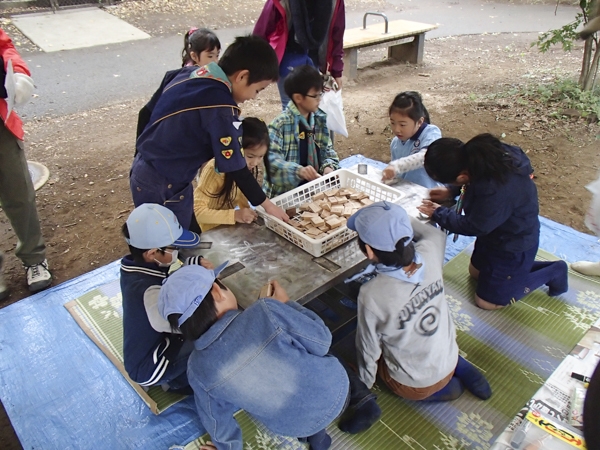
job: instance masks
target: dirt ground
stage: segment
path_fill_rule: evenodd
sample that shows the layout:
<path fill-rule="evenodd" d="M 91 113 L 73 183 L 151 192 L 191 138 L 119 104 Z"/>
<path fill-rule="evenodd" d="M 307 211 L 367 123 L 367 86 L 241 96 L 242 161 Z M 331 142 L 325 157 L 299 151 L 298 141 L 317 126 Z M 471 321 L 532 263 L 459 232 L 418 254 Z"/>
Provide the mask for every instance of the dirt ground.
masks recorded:
<path fill-rule="evenodd" d="M 555 119 L 543 105 L 521 102 L 510 96 L 492 95 L 566 75 L 576 76 L 580 63 L 580 48 L 568 54 L 557 48 L 543 55 L 530 46 L 537 34 L 500 34 L 427 40 L 424 65 L 416 66 L 382 61 L 386 53 L 384 49 L 365 52 L 360 55 L 359 64 L 370 66 L 359 71 L 359 80 L 344 85 L 345 112 L 350 138 L 336 137 L 336 150 L 341 158 L 358 154 L 388 162 L 391 135 L 388 124 L 387 109 L 395 94 L 404 90 L 416 90 L 421 92 L 434 124 L 440 127 L 444 135 L 466 140 L 478 133 L 490 132 L 527 151 L 535 169 L 542 215 L 584 232 L 583 217 L 590 197 L 584 186 L 595 178 L 600 160 L 599 125 L 582 119 Z M 147 99 L 141 98 L 135 101 L 113 105 L 71 116 L 43 119 L 25 124 L 28 159 L 44 163 L 50 170 L 50 180 L 38 192 L 37 202 L 55 285 L 118 259 L 126 252 L 127 248 L 120 234 L 120 227 L 133 207 L 128 186 L 128 173 L 132 161 L 137 113 Z M 13 294 L 0 307 L 13 303 L 28 295 L 21 265 L 14 255 L 16 239 L 4 215 L 0 213 L 0 249 L 7 255 L 4 273 Z M 279 112 L 280 104 L 276 88 L 272 85 L 259 98 L 242 106 L 245 115 L 254 115 L 269 121 Z M 21 448 L 7 425 L 0 420 L 0 449 Z"/>

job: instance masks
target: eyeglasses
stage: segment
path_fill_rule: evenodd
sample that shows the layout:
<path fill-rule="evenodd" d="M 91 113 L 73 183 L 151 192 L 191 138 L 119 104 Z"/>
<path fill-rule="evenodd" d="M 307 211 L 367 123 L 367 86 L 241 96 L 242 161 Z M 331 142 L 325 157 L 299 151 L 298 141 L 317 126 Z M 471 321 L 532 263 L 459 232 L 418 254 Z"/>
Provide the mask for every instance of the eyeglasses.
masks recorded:
<path fill-rule="evenodd" d="M 314 99 L 318 99 L 322 98 L 323 93 L 319 93 L 314 95 L 307 94 L 304 96 L 309 97 Z"/>

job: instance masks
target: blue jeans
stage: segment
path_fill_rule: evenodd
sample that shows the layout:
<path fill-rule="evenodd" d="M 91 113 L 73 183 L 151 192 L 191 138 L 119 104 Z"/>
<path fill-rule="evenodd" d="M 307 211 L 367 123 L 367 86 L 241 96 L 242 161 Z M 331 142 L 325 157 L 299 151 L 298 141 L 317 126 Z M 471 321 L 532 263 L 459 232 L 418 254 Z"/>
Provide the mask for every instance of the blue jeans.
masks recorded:
<path fill-rule="evenodd" d="M 163 205 L 174 213 L 183 228 L 189 229 L 193 218 L 193 187 L 191 182 L 187 183 L 177 183 L 169 181 L 141 158 L 139 153 L 134 160 L 130 174 L 130 188 L 134 204 L 136 207 L 144 203 L 153 203 Z"/>
<path fill-rule="evenodd" d="M 279 72 L 279 79 L 277 83 L 283 110 L 285 109 L 290 100 L 290 99 L 285 92 L 284 87 L 284 81 L 288 74 L 296 67 L 303 65 L 309 65 L 315 67 L 313 60 L 306 54 L 291 53 L 285 52 L 280 63 Z"/>

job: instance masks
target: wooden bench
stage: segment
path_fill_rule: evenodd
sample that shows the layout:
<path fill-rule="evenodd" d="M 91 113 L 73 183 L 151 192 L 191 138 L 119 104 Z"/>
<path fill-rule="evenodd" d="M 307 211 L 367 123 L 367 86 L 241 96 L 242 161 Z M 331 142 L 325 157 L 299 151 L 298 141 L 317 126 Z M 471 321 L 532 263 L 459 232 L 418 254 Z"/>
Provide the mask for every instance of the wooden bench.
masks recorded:
<path fill-rule="evenodd" d="M 363 19 L 363 28 L 346 29 L 344 35 L 344 74 L 350 79 L 357 78 L 358 60 L 358 49 L 377 45 L 388 44 L 388 57 L 401 61 L 405 61 L 416 64 L 421 63 L 423 59 L 425 32 L 437 29 L 438 25 L 402 20 L 397 20 L 389 22 L 384 14 L 367 12 Z M 379 23 L 366 28 L 366 19 L 368 15 L 382 16 L 386 23 Z"/>

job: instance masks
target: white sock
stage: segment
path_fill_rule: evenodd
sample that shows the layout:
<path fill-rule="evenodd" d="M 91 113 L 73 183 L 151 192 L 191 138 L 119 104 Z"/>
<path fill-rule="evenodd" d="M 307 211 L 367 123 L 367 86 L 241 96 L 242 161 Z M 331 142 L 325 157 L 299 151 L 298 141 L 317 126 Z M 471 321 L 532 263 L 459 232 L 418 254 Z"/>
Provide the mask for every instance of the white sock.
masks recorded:
<path fill-rule="evenodd" d="M 600 276 L 600 262 L 579 261 L 571 264 L 571 268 L 576 271 L 585 275 L 594 276 Z"/>

